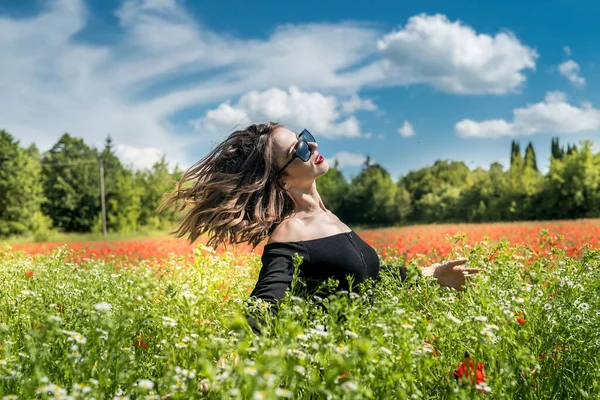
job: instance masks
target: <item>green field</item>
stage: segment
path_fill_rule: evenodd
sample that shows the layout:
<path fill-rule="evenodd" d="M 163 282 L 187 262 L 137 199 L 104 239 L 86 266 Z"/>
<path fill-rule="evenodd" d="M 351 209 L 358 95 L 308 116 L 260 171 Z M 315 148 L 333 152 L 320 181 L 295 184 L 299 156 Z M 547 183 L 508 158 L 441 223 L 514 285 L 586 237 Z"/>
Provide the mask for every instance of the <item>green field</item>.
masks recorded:
<path fill-rule="evenodd" d="M 67 249 L 57 249 L 52 255 L 31 257 L 11 252 L 6 244 L 0 252 L 0 392 L 3 398 L 157 399 L 170 393 L 171 398 L 254 399 L 297 398 L 349 399 L 420 398 L 598 398 L 600 394 L 600 269 L 600 250 L 587 251 L 580 259 L 569 258 L 562 250 L 546 248 L 536 257 L 528 248 L 504 242 L 498 247 L 472 246 L 469 256 L 471 266 L 487 268 L 487 274 L 472 277 L 467 291 L 456 292 L 427 279 L 410 286 L 384 274 L 379 283 L 358 288 L 359 294 L 340 293 L 326 297 L 304 297 L 299 280 L 284 301 L 278 318 L 270 319 L 261 336 L 253 335 L 243 316 L 247 309 L 246 299 L 256 280 L 260 266 L 259 256 L 217 256 L 199 245 L 193 265 L 174 258 L 159 269 L 139 264 L 123 270 L 106 261 L 91 261 L 78 266 L 65 261 Z M 466 378 L 456 382 L 452 373 L 462 361 L 465 351 L 484 366 L 485 382 L 475 385 Z"/>

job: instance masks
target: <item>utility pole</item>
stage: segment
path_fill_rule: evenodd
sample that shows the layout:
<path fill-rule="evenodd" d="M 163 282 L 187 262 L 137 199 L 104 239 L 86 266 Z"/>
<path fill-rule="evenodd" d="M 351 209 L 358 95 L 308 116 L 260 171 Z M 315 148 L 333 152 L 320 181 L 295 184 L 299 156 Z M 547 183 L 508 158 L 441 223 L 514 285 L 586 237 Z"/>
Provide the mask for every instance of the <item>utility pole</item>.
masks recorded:
<path fill-rule="evenodd" d="M 102 217 L 102 222 L 103 236 L 107 236 L 106 217 L 105 194 L 104 181 L 104 174 L 103 161 L 102 157 L 99 157 L 100 184 L 101 197 Z"/>

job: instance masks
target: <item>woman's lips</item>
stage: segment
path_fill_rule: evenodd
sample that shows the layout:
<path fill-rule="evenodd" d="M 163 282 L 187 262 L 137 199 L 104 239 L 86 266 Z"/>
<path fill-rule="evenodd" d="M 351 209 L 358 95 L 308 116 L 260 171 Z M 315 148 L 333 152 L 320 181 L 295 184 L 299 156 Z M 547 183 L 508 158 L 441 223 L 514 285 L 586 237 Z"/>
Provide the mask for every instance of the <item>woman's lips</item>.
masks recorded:
<path fill-rule="evenodd" d="M 324 157 L 321 155 L 319 155 L 315 161 L 315 165 L 317 165 L 324 161 Z"/>

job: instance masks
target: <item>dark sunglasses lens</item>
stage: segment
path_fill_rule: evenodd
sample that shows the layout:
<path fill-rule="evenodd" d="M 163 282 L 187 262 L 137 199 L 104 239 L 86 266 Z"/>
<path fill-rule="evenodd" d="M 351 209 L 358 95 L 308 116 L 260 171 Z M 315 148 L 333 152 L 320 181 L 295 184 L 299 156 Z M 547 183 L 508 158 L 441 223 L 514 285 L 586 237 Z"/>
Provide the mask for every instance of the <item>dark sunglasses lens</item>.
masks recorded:
<path fill-rule="evenodd" d="M 302 138 L 308 142 L 315 142 L 316 144 L 316 140 L 314 137 L 308 130 L 304 130 L 302 133 Z"/>
<path fill-rule="evenodd" d="M 302 139 L 296 152 L 296 153 L 300 159 L 301 159 L 305 162 L 309 160 L 311 155 L 311 150 L 306 141 Z"/>

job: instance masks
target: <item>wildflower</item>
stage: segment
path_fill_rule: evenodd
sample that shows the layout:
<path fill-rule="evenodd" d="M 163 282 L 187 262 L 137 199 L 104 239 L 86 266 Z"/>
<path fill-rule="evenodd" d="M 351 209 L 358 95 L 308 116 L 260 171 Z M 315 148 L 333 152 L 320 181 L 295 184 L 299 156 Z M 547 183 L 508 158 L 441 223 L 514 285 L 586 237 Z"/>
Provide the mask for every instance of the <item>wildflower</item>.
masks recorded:
<path fill-rule="evenodd" d="M 480 384 L 476 384 L 476 389 L 480 391 L 486 392 L 487 393 L 491 392 L 491 388 L 484 382 Z"/>
<path fill-rule="evenodd" d="M 477 316 L 473 317 L 473 319 L 478 321 L 485 322 L 487 321 L 487 317 L 485 316 Z"/>
<path fill-rule="evenodd" d="M 339 344 L 336 348 L 336 351 L 340 354 L 345 354 L 347 352 L 348 348 L 348 346 L 347 345 L 343 345 Z"/>
<path fill-rule="evenodd" d="M 432 353 L 435 357 L 439 357 L 439 353 L 436 347 L 432 345 L 429 339 L 425 339 L 425 343 L 423 346 L 423 351 L 426 353 Z"/>
<path fill-rule="evenodd" d="M 275 389 L 275 395 L 279 397 L 289 398 L 293 398 L 294 397 L 294 393 L 291 391 L 287 389 L 283 389 L 278 387 L 278 388 Z"/>
<path fill-rule="evenodd" d="M 182 292 L 182 296 L 187 299 L 195 299 L 198 297 L 188 290 L 184 290 L 186 291 Z"/>
<path fill-rule="evenodd" d="M 91 387 L 86 385 L 83 383 L 78 383 L 73 385 L 73 391 L 79 391 L 83 394 L 85 394 L 91 392 Z"/>
<path fill-rule="evenodd" d="M 359 336 L 355 333 L 349 330 L 345 330 L 344 335 L 345 333 L 345 336 L 352 338 L 358 338 Z"/>
<path fill-rule="evenodd" d="M 450 313 L 447 314 L 447 315 L 450 320 L 458 324 L 462 323 L 462 321 L 454 316 Z"/>
<path fill-rule="evenodd" d="M 487 325 L 482 329 L 481 334 L 485 335 L 491 338 L 494 338 L 495 336 L 493 331 L 499 329 L 498 326 L 490 324 Z"/>
<path fill-rule="evenodd" d="M 358 388 L 358 384 L 352 381 L 347 381 L 343 383 L 340 386 L 342 389 L 350 391 L 356 391 Z"/>
<path fill-rule="evenodd" d="M 203 392 L 208 392 L 210 389 L 209 384 L 209 380 L 205 378 L 206 379 L 202 379 L 199 384 L 199 389 Z"/>
<path fill-rule="evenodd" d="M 34 276 L 35 272 L 30 270 L 26 270 L 28 271 L 25 271 L 25 274 L 27 278 L 32 278 Z"/>
<path fill-rule="evenodd" d="M 174 384 L 170 387 L 175 391 L 183 391 L 187 390 L 187 385 L 183 381 L 178 379 L 175 384 Z"/>
<path fill-rule="evenodd" d="M 112 306 L 109 303 L 105 302 L 101 302 L 94 305 L 94 308 L 99 311 L 107 311 L 111 310 Z"/>
<path fill-rule="evenodd" d="M 255 391 L 253 395 L 253 400 L 264 400 L 266 397 L 266 392 L 264 391 Z"/>
<path fill-rule="evenodd" d="M 141 333 L 137 335 L 136 346 L 142 348 L 147 349 L 148 347 L 148 345 L 143 341 L 143 337 Z"/>
<path fill-rule="evenodd" d="M 154 386 L 154 385 L 153 381 L 146 379 L 142 379 L 138 381 L 138 387 L 143 388 L 141 389 L 149 390 L 153 388 Z"/>
<path fill-rule="evenodd" d="M 300 297 L 296 296 L 291 296 L 290 299 L 294 301 L 299 303 L 303 303 L 304 301 L 305 300 Z"/>
<path fill-rule="evenodd" d="M 68 341 L 74 341 L 80 344 L 85 344 L 87 340 L 86 339 L 86 338 L 77 332 L 63 330 L 62 332 L 68 335 L 69 335 Z"/>
<path fill-rule="evenodd" d="M 305 375 L 306 373 L 306 368 L 304 366 L 300 365 L 296 365 L 295 367 L 294 365 L 294 371 L 295 371 L 301 375 Z"/>
<path fill-rule="evenodd" d="M 480 384 L 485 382 L 484 366 L 482 362 L 477 362 L 477 369 L 475 370 L 474 362 L 470 358 L 469 352 L 465 352 L 464 361 L 460 363 L 457 369 L 453 373 L 456 380 L 464 378 L 470 378 L 472 384 Z"/>
<path fill-rule="evenodd" d="M 61 324 L 59 323 L 63 323 L 63 319 L 61 317 L 53 315 L 52 315 L 48 317 L 49 321 L 55 322 Z"/>
<path fill-rule="evenodd" d="M 163 326 L 168 327 L 176 327 L 177 325 L 177 321 L 171 318 L 163 316 L 162 318 L 163 320 Z"/>
<path fill-rule="evenodd" d="M 525 300 L 523 298 L 519 297 L 516 298 L 514 297 L 511 299 L 515 302 L 519 304 L 523 304 Z"/>
<path fill-rule="evenodd" d="M 524 314 L 520 313 L 518 314 L 517 314 L 516 318 L 516 322 L 517 322 L 522 325 L 525 323 L 525 318 L 524 320 L 523 315 Z"/>
<path fill-rule="evenodd" d="M 177 343 L 175 343 L 175 347 L 180 348 L 186 348 L 187 346 L 187 344 L 185 342 L 181 341 Z"/>
<path fill-rule="evenodd" d="M 18 400 L 19 397 L 16 395 L 7 395 L 9 396 L 5 396 L 1 399 L 4 400 Z"/>

